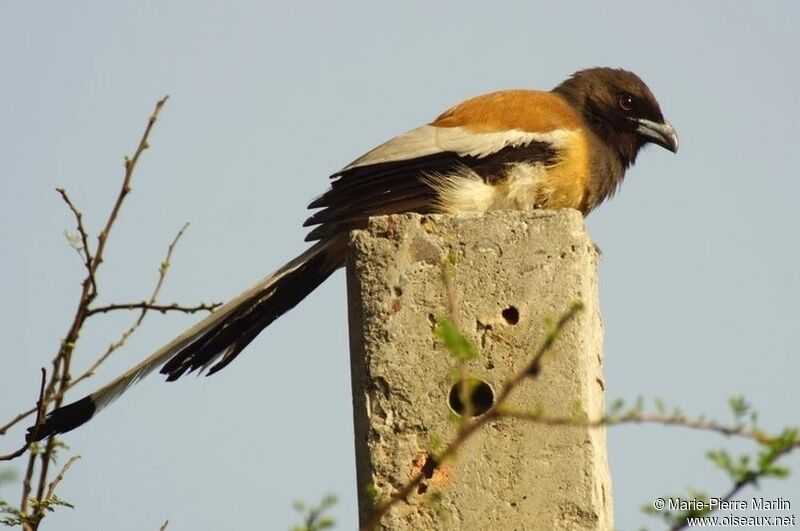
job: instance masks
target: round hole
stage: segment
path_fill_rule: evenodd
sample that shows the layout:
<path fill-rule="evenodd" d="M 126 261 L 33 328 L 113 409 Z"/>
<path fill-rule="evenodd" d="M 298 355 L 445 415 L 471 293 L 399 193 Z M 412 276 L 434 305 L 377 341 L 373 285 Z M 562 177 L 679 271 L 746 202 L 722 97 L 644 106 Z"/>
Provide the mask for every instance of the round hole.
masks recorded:
<path fill-rule="evenodd" d="M 516 325 L 519 321 L 519 312 L 517 308 L 513 306 L 510 306 L 502 311 L 501 314 L 507 324 L 512 325 Z"/>
<path fill-rule="evenodd" d="M 452 386 L 449 394 L 448 401 L 450 407 L 457 415 L 464 416 L 476 417 L 483 414 L 491 408 L 494 402 L 494 392 L 489 384 L 481 380 L 474 378 L 468 378 L 458 382 Z M 467 405 L 464 404 L 464 398 L 467 402 Z"/>

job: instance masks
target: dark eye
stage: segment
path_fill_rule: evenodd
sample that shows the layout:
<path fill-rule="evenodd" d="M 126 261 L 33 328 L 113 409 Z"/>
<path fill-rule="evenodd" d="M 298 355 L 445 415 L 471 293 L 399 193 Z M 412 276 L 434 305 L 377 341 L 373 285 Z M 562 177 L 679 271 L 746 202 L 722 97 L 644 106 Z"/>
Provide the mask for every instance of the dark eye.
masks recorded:
<path fill-rule="evenodd" d="M 622 109 L 626 111 L 630 111 L 633 109 L 634 103 L 633 97 L 628 94 L 621 94 L 618 99 L 619 104 Z"/>

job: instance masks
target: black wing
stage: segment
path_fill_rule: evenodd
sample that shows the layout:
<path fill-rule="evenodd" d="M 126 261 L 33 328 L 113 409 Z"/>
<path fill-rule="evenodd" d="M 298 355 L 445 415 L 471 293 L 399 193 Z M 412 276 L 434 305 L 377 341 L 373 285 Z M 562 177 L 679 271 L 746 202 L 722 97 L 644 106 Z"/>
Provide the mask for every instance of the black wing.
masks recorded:
<path fill-rule="evenodd" d="M 304 222 L 304 226 L 316 226 L 306 237 L 306 241 L 318 240 L 341 232 L 363 227 L 369 217 L 408 212 L 427 213 L 436 212 L 438 193 L 428 176 L 471 170 L 488 182 L 496 182 L 504 178 L 508 165 L 518 162 L 553 164 L 557 158 L 557 153 L 550 143 L 534 141 L 522 146 L 507 146 L 496 152 L 482 157 L 470 156 L 448 151 L 406 160 L 397 160 L 347 168 L 331 176 L 332 182 L 329 190 L 309 204 L 310 209 L 321 208 Z"/>

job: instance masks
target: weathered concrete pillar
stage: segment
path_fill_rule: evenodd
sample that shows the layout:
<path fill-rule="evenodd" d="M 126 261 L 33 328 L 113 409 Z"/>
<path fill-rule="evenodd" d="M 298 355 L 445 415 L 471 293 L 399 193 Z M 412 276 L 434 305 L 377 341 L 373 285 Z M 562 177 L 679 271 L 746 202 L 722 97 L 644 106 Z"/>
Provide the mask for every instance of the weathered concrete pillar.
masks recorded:
<path fill-rule="evenodd" d="M 468 373 L 488 383 L 496 391 L 527 364 L 544 339 L 544 318 L 558 318 L 576 299 L 584 302 L 585 310 L 565 328 L 537 378 L 528 380 L 510 396 L 510 405 L 518 410 L 539 411 L 549 417 L 573 418 L 578 411 L 593 419 L 603 415 L 602 328 L 598 305 L 596 267 L 597 255 L 578 211 L 494 212 L 484 215 L 434 216 L 402 215 L 372 219 L 367 230 L 353 232 L 347 266 L 356 453 L 360 516 L 363 524 L 373 508 L 373 497 L 387 497 L 428 464 L 438 441 L 448 442 L 458 430 L 449 404 L 456 363 L 432 332 L 435 321 L 453 308 L 462 332 L 478 346 L 482 354 L 465 365 Z M 604 429 L 545 425 L 523 420 L 505 419 L 489 423 L 418 487 L 406 503 L 400 503 L 381 521 L 385 530 L 499 530 L 610 529 L 614 526 Z"/>

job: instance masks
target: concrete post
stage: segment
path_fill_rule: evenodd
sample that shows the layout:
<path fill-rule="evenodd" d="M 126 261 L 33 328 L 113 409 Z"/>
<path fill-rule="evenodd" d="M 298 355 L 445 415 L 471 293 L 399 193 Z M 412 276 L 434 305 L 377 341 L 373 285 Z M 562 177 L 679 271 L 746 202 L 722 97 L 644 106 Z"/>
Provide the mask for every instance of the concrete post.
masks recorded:
<path fill-rule="evenodd" d="M 573 418 L 578 411 L 593 419 L 603 415 L 602 326 L 598 306 L 596 267 L 597 254 L 577 210 L 520 212 L 492 212 L 485 215 L 432 216 L 400 215 L 372 219 L 367 230 L 353 232 L 347 266 L 355 435 L 360 518 L 363 524 L 373 508 L 373 497 L 386 498 L 427 466 L 438 441 L 450 441 L 458 426 L 451 420 L 455 362 L 431 331 L 436 320 L 452 310 L 462 332 L 478 346 L 482 354 L 465 366 L 469 374 L 487 383 L 495 392 L 527 363 L 544 338 L 543 321 L 548 316 L 556 318 L 578 299 L 586 308 L 564 331 L 537 378 L 528 380 L 510 396 L 510 406 L 518 410 L 541 411 L 548 416 Z M 545 425 L 523 420 L 505 419 L 487 424 L 456 455 L 432 472 L 405 503 L 399 503 L 382 521 L 383 528 L 394 530 L 504 530 L 609 529 L 613 528 L 610 482 L 607 463 L 605 430 Z"/>

